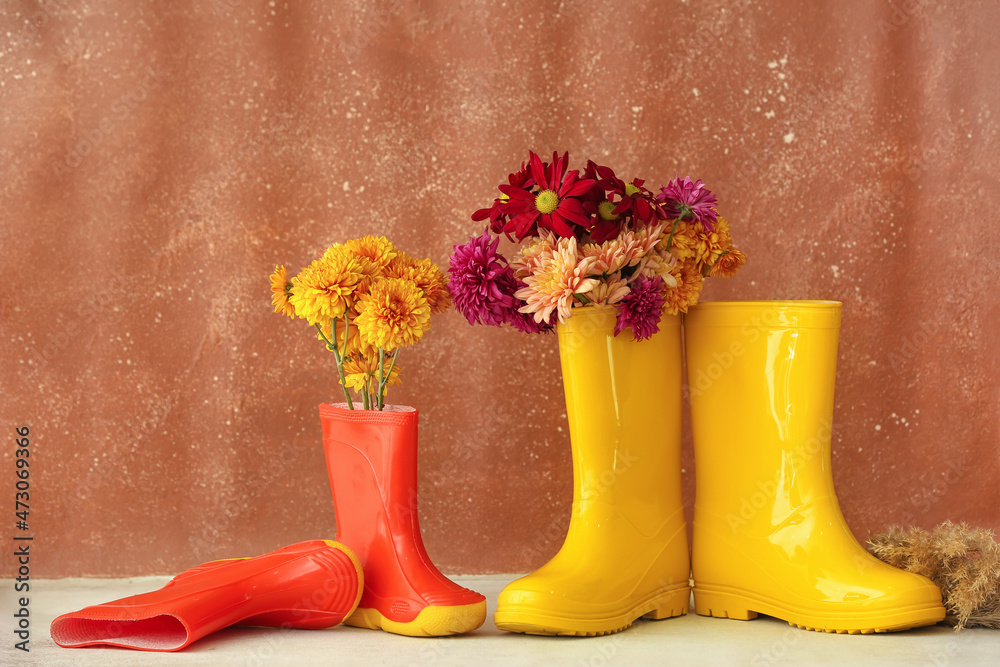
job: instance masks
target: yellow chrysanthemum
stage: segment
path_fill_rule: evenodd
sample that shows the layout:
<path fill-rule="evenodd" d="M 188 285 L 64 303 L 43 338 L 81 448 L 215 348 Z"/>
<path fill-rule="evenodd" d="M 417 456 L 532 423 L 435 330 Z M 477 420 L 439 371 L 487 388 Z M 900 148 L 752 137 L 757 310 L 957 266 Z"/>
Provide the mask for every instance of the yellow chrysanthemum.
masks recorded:
<path fill-rule="evenodd" d="M 429 259 L 416 260 L 401 251 L 396 260 L 390 263 L 385 273 L 386 277 L 407 279 L 416 284 L 424 293 L 432 312 L 436 314 L 446 311 L 452 302 L 452 297 L 447 288 L 447 280 L 441 270 Z"/>
<path fill-rule="evenodd" d="M 369 395 L 374 397 L 378 390 L 379 359 L 378 352 L 354 355 L 344 363 L 345 380 L 349 388 L 360 394 L 363 389 L 367 389 Z M 401 384 L 400 374 L 402 369 L 397 365 L 393 365 L 386 384 L 395 385 Z M 385 370 L 388 370 L 389 361 L 387 357 Z"/>
<path fill-rule="evenodd" d="M 359 314 L 355 321 L 363 341 L 373 346 L 378 347 L 390 352 L 400 347 L 410 346 L 419 340 L 430 325 L 430 306 L 421 289 L 412 281 L 401 278 L 385 278 L 374 283 L 368 293 L 362 296 L 358 308 Z"/>
<path fill-rule="evenodd" d="M 341 255 L 352 258 L 357 261 L 361 276 L 355 289 L 354 296 L 355 301 L 368 292 L 372 283 L 386 275 L 386 269 L 398 253 L 394 246 L 384 237 L 367 236 L 350 240 L 342 244 L 337 244 L 329 249 L 323 259 L 337 255 Z"/>
<path fill-rule="evenodd" d="M 741 267 L 745 264 L 747 256 L 741 251 L 735 248 L 730 247 L 712 266 L 708 271 L 707 276 L 712 277 L 731 277 L 736 274 Z"/>
<path fill-rule="evenodd" d="M 359 281 L 362 277 L 361 268 L 358 261 L 344 253 L 328 251 L 321 259 L 313 262 L 292 279 L 292 295 L 289 301 L 294 308 L 296 315 L 305 319 L 311 324 L 327 324 L 330 319 L 342 316 L 351 303 L 353 294 Z"/>
<path fill-rule="evenodd" d="M 677 263 L 671 273 L 677 285 L 667 289 L 664 294 L 665 298 L 664 312 L 674 316 L 679 312 L 687 312 L 688 308 L 697 304 L 703 284 L 703 277 L 696 263 L 691 260 Z"/>
<path fill-rule="evenodd" d="M 386 269 L 399 252 L 385 237 L 379 236 L 367 235 L 361 238 L 349 240 L 340 247 L 355 257 L 363 259 L 382 270 Z"/>
<path fill-rule="evenodd" d="M 282 265 L 276 265 L 275 270 L 270 277 L 272 296 L 272 304 L 276 313 L 282 314 L 294 319 L 295 315 L 295 310 L 290 302 L 292 283 L 288 280 L 286 268 Z"/>
<path fill-rule="evenodd" d="M 343 244 L 335 244 L 327 249 L 320 261 L 335 264 L 353 260 L 357 266 L 357 271 L 361 276 L 355 289 L 355 301 L 359 298 L 361 294 L 366 293 L 372 282 L 384 276 L 385 267 L 382 262 L 388 263 L 388 261 L 379 255 L 386 250 L 376 245 L 377 238 L 369 236 L 349 241 Z M 374 239 L 371 243 L 365 242 L 367 239 Z"/>
<path fill-rule="evenodd" d="M 713 231 L 708 231 L 700 221 L 683 221 L 679 223 L 671 245 L 671 250 L 680 261 L 693 260 L 697 263 L 699 270 L 705 269 L 713 264 L 732 243 L 730 235 L 728 222 L 723 218 L 719 217 Z"/>

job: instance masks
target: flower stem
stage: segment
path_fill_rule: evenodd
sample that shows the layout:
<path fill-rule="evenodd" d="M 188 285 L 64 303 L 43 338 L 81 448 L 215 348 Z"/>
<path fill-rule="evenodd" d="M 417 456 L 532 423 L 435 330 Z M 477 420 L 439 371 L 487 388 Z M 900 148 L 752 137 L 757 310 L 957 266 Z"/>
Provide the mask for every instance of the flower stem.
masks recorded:
<path fill-rule="evenodd" d="M 349 313 L 346 310 L 344 314 L 345 326 L 345 332 L 344 337 L 343 350 L 341 354 L 342 357 L 347 357 L 347 352 L 348 342 L 350 331 Z M 333 328 L 331 333 L 332 333 L 335 340 L 335 331 Z M 335 319 L 334 324 L 335 326 Z"/>
<path fill-rule="evenodd" d="M 379 381 L 377 395 L 376 397 L 378 410 L 381 411 L 384 406 L 384 371 L 385 353 L 384 349 L 380 347 L 379 350 Z"/>
<path fill-rule="evenodd" d="M 713 266 L 719 262 L 721 258 L 727 255 L 732 251 L 726 250 L 720 254 L 720 255 L 716 260 L 711 266 L 707 266 L 703 268 L 702 273 L 703 276 L 707 276 Z"/>
<path fill-rule="evenodd" d="M 384 405 L 384 393 L 385 391 L 395 364 L 399 349 L 397 348 L 393 353 L 391 361 L 388 370 L 385 374 L 384 380 L 380 377 L 379 395 L 383 398 L 382 399 Z M 384 356 L 383 358 L 384 351 L 380 349 L 380 376 L 382 369 L 382 365 L 384 361 Z M 382 407 L 379 408 L 381 411 Z"/>
<path fill-rule="evenodd" d="M 681 219 L 679 216 L 674 222 L 670 235 L 669 235 L 665 250 L 669 251 L 671 246 L 673 237 Z"/>
<path fill-rule="evenodd" d="M 336 344 L 326 337 L 321 327 L 318 323 L 314 325 L 317 330 L 329 349 L 334 353 L 339 376 L 339 381 L 344 392 L 348 408 L 352 410 L 354 409 L 352 400 L 346 383 L 346 379 L 343 366 L 343 358 L 340 354 Z M 331 321 L 331 333 L 335 341 L 336 317 Z"/>

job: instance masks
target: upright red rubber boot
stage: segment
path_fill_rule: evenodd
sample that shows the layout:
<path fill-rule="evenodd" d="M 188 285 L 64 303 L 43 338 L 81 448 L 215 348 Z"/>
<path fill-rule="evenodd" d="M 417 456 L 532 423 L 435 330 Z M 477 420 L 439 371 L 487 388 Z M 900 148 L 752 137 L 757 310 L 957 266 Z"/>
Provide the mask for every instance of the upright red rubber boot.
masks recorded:
<path fill-rule="evenodd" d="M 437 636 L 464 633 L 478 628 L 485 620 L 486 602 L 484 597 L 449 580 L 432 564 L 423 545 L 417 516 L 417 441 L 418 411 L 407 406 L 385 406 L 383 411 L 347 409 L 345 404 L 325 405 L 319 406 L 324 445 L 335 505 L 338 540 L 355 550 L 366 573 L 364 593 L 357 609 L 345 624 L 412 636 Z"/>
<path fill-rule="evenodd" d="M 51 625 L 51 637 L 57 645 L 68 648 L 106 645 L 150 651 L 177 651 L 213 632 L 231 625 L 259 625 L 317 629 L 337 625 L 356 609 L 363 589 L 363 574 L 357 557 L 343 545 L 332 541 L 314 540 L 299 543 L 253 558 L 213 561 L 185 571 L 159 590 L 89 607 L 56 618 Z"/>

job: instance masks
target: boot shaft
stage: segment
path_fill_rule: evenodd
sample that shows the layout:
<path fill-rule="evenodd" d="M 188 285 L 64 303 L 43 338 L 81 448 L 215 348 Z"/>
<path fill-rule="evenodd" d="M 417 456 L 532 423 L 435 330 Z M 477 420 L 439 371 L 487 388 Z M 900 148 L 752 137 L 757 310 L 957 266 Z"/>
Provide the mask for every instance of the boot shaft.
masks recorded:
<path fill-rule="evenodd" d="M 566 322 L 557 326 L 563 381 L 573 456 L 574 488 L 574 507 L 582 501 L 598 501 L 613 505 L 633 520 L 649 521 L 662 516 L 664 509 L 680 507 L 681 367 L 680 320 L 676 317 L 663 317 L 658 333 L 643 341 L 635 341 L 629 329 L 614 337 L 616 309 L 612 308 L 580 308 Z"/>
<path fill-rule="evenodd" d="M 365 551 L 373 532 L 384 529 L 387 523 L 394 534 L 419 535 L 417 508 L 417 456 L 418 410 L 407 406 L 387 406 L 384 411 L 346 409 L 345 404 L 323 405 L 319 407 L 329 477 L 334 497 L 338 540 L 351 545 L 364 563 L 367 555 Z"/>
<path fill-rule="evenodd" d="M 688 373 L 696 464 L 697 507 L 740 514 L 744 518 L 767 505 L 770 520 L 772 500 L 790 509 L 833 494 L 830 455 L 840 304 L 836 302 L 709 302 L 692 308 L 685 321 Z"/>

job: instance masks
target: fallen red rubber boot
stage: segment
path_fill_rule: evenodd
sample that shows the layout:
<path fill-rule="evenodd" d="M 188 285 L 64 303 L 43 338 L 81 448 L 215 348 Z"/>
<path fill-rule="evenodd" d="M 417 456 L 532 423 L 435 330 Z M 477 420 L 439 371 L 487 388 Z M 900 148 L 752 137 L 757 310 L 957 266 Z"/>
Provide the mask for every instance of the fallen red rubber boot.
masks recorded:
<path fill-rule="evenodd" d="M 324 446 L 335 504 L 338 540 L 354 549 L 366 573 L 363 597 L 357 609 L 344 624 L 412 636 L 437 636 L 464 633 L 478 628 L 485 620 L 486 602 L 484 597 L 449 580 L 433 565 L 423 546 L 417 515 L 417 438 L 418 411 L 406 406 L 385 406 L 384 411 L 350 410 L 343 405 L 323 405 L 319 406 Z"/>
<path fill-rule="evenodd" d="M 336 541 L 315 540 L 299 543 L 253 558 L 213 561 L 183 572 L 159 590 L 85 608 L 77 612 L 62 615 L 52 622 L 50 633 L 54 643 L 67 648 L 106 645 L 150 651 L 176 651 L 213 632 L 231 625 L 257 625 L 317 629 L 337 625 L 356 609 L 363 587 L 363 576 L 359 561 L 352 551 Z"/>

